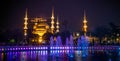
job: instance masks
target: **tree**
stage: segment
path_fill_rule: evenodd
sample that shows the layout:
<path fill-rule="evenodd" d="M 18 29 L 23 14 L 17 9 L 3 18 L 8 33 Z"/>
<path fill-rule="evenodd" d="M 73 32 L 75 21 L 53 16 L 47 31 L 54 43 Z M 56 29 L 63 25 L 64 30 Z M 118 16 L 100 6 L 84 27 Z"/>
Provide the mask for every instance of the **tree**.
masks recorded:
<path fill-rule="evenodd" d="M 100 43 L 101 43 L 103 37 L 107 36 L 110 32 L 110 29 L 104 26 L 98 26 L 100 27 L 96 27 L 94 31 L 95 36 L 99 37 Z"/>

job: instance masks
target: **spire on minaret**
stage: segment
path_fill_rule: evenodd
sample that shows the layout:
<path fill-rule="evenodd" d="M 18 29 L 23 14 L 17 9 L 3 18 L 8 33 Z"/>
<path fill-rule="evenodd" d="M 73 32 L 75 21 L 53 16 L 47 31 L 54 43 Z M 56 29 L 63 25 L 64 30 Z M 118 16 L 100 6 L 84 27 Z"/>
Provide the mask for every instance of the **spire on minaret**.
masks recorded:
<path fill-rule="evenodd" d="M 52 12 L 51 21 L 51 33 L 54 33 L 54 8 L 52 8 Z"/>
<path fill-rule="evenodd" d="M 27 13 L 27 9 L 26 9 L 24 21 L 26 22 L 23 24 L 27 25 L 28 17 Z"/>
<path fill-rule="evenodd" d="M 52 18 L 50 19 L 54 19 L 54 7 L 52 7 Z"/>
<path fill-rule="evenodd" d="M 86 36 L 87 28 L 87 24 L 86 13 L 84 9 L 84 15 L 83 24 L 83 28 L 84 36 Z"/>
<path fill-rule="evenodd" d="M 28 20 L 27 9 L 26 9 L 24 21 L 24 34 L 25 38 L 27 35 L 27 31 L 28 27 L 27 28 L 28 23 Z"/>
<path fill-rule="evenodd" d="M 57 17 L 56 28 L 56 33 L 60 32 L 59 31 L 59 19 L 57 15 Z"/>

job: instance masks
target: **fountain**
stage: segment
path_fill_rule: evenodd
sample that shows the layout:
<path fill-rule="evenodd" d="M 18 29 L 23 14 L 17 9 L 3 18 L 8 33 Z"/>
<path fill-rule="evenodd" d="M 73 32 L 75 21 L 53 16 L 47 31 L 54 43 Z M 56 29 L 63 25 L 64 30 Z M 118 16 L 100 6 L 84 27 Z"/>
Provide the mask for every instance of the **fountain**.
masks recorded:
<path fill-rule="evenodd" d="M 59 36 L 57 36 L 56 43 L 56 47 L 61 46 L 62 46 L 62 44 L 61 37 Z"/>
<path fill-rule="evenodd" d="M 73 57 L 73 53 L 75 48 L 74 46 L 73 37 L 71 34 L 69 38 L 66 38 L 66 42 L 65 46 L 63 46 L 62 41 L 60 36 L 57 36 L 55 44 L 54 43 L 53 37 L 54 36 L 50 37 L 50 48 L 52 52 L 54 50 L 56 55 L 58 55 L 58 53 L 59 53 L 61 49 L 67 49 L 65 50 L 70 52 L 67 52 L 70 57 Z M 77 48 L 78 52 L 79 55 L 80 53 L 82 57 L 84 57 L 88 55 L 88 48 L 89 44 L 88 37 L 86 36 L 81 36 L 78 40 Z"/>
<path fill-rule="evenodd" d="M 74 49 L 73 51 L 74 48 L 73 37 L 71 34 L 70 36 L 69 46 L 70 50 L 69 55 L 70 57 L 74 57 L 73 55 Z"/>
<path fill-rule="evenodd" d="M 67 37 L 66 39 L 66 47 L 68 47 L 69 43 L 69 41 Z"/>
<path fill-rule="evenodd" d="M 69 43 L 71 48 L 72 46 L 73 48 L 74 43 L 73 45 L 73 37 L 74 36 L 70 35 L 70 43 Z"/>
<path fill-rule="evenodd" d="M 81 48 L 81 41 L 79 37 L 78 40 L 78 44 L 77 42 L 78 50 L 79 52 Z"/>
<path fill-rule="evenodd" d="M 86 36 L 81 36 L 79 40 L 78 38 L 78 51 L 80 51 L 80 47 L 81 47 L 82 55 L 82 57 L 84 57 L 88 55 L 88 48 L 89 44 L 88 37 Z"/>
<path fill-rule="evenodd" d="M 54 36 L 51 36 L 50 39 L 50 46 L 53 46 L 53 40 L 54 42 L 53 37 Z"/>

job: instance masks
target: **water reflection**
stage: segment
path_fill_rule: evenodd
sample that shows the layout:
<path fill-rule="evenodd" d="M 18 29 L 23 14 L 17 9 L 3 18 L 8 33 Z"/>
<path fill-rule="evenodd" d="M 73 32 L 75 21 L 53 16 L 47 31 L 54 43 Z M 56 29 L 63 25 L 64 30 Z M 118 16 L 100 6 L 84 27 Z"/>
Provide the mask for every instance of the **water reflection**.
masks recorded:
<path fill-rule="evenodd" d="M 0 55 L 0 61 L 120 61 L 120 51 L 116 52 L 108 51 L 94 51 L 94 53 L 92 53 L 92 51 L 87 52 L 88 56 L 84 57 L 83 58 L 83 54 L 82 50 L 73 50 L 75 51 L 69 50 L 54 50 L 46 51 L 48 50 L 44 50 L 40 51 L 28 51 L 14 52 L 1 52 Z"/>

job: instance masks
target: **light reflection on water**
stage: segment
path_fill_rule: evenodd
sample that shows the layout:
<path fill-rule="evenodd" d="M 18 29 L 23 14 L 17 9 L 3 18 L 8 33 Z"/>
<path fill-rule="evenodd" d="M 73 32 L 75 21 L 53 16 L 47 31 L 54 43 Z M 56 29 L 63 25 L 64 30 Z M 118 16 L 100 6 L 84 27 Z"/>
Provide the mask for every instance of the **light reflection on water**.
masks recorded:
<path fill-rule="evenodd" d="M 1 52 L 0 55 L 0 61 L 120 61 L 120 52 L 103 51 L 95 51 L 93 52 L 94 51 L 89 51 L 87 56 L 83 56 L 84 53 L 85 55 L 85 52 L 76 50 L 75 51 L 67 50 L 52 50 L 50 51 L 44 50 L 42 51 L 28 51 L 14 52 Z"/>

